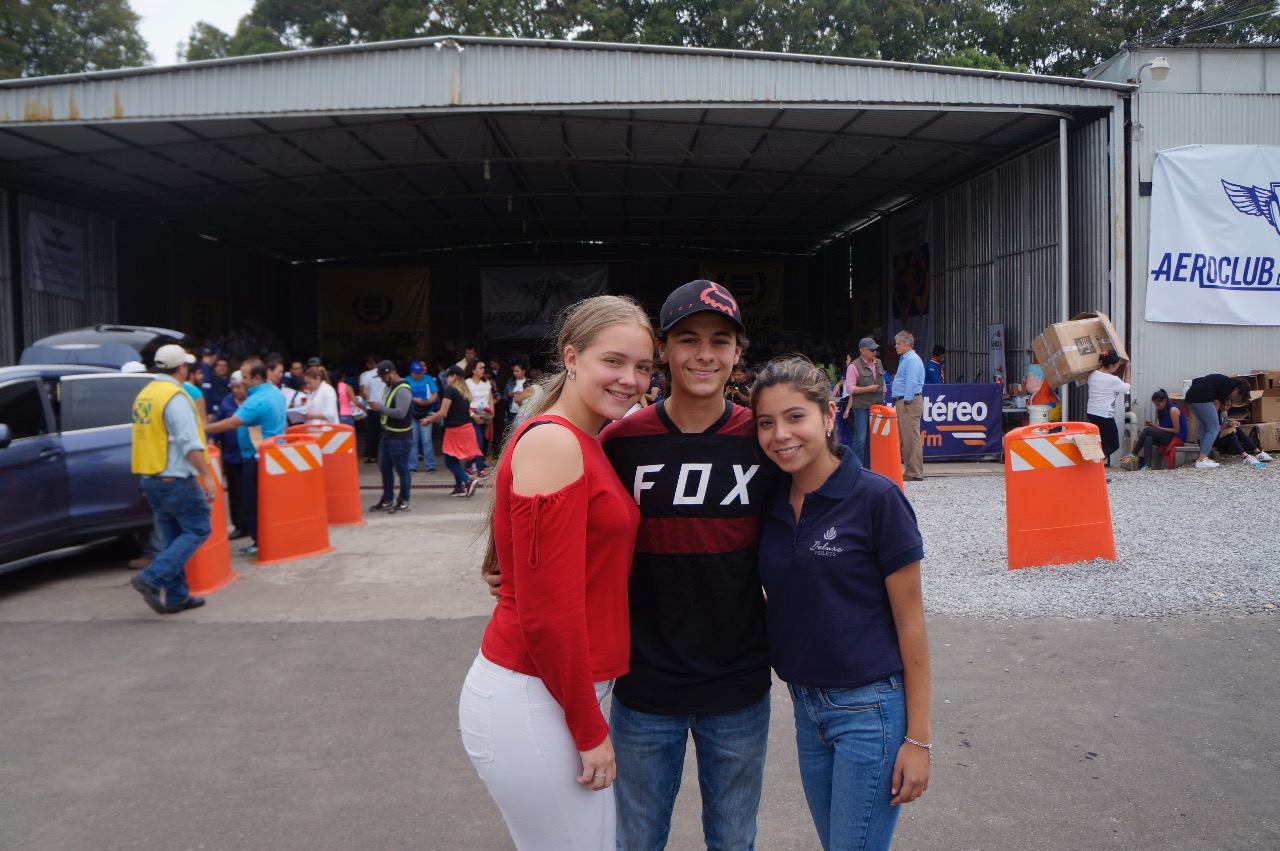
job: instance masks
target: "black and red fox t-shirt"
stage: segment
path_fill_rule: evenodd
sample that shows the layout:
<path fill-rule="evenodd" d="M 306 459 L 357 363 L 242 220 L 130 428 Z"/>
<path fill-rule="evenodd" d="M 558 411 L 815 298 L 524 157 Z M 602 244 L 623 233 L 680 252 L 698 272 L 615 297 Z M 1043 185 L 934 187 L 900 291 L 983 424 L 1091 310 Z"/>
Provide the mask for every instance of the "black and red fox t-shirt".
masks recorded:
<path fill-rule="evenodd" d="M 696 714 L 733 711 L 756 703 L 771 688 L 764 605 L 757 560 L 761 523 L 778 478 L 777 468 L 758 450 L 751 410 L 726 402 L 724 416 L 703 433 L 684 433 L 667 417 L 663 401 L 608 426 L 599 436 L 606 456 L 640 508 L 641 518 L 628 590 L 631 627 L 630 672 L 616 682 L 614 697 L 633 710 L 658 714 Z"/>

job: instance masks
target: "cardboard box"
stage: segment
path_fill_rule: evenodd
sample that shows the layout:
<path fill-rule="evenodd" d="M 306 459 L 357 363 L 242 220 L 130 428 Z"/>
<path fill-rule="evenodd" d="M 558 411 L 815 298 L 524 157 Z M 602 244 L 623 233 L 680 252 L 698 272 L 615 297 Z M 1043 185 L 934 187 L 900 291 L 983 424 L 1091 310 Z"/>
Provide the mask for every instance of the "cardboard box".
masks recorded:
<path fill-rule="evenodd" d="M 1265 390 L 1280 387 L 1280 370 L 1267 370 L 1255 369 L 1253 372 L 1263 377 L 1262 385 L 1259 389 Z"/>
<path fill-rule="evenodd" d="M 1251 407 L 1251 422 L 1256 424 L 1269 423 L 1280 421 L 1280 387 L 1259 391 L 1253 391 Z"/>
<path fill-rule="evenodd" d="M 1259 371 L 1240 375 L 1234 377 L 1243 379 L 1248 383 L 1251 390 L 1262 390 L 1267 389 L 1267 377 L 1265 372 Z"/>
<path fill-rule="evenodd" d="M 1044 369 L 1047 382 L 1054 388 L 1074 382 L 1082 385 L 1087 382 L 1088 374 L 1098 368 L 1101 355 L 1107 351 L 1114 351 L 1125 363 L 1129 361 L 1120 337 L 1105 314 L 1098 312 L 1079 313 L 1069 321 L 1051 325 L 1032 341 L 1033 354 Z"/>
<path fill-rule="evenodd" d="M 1280 452 L 1280 422 L 1264 422 L 1242 427 L 1254 443 L 1262 450 L 1268 452 Z"/>
<path fill-rule="evenodd" d="M 1182 394 L 1168 394 L 1172 404 L 1179 408 L 1183 418 L 1187 423 L 1187 437 L 1185 443 L 1198 443 L 1198 420 L 1190 411 L 1189 405 L 1185 402 Z"/>

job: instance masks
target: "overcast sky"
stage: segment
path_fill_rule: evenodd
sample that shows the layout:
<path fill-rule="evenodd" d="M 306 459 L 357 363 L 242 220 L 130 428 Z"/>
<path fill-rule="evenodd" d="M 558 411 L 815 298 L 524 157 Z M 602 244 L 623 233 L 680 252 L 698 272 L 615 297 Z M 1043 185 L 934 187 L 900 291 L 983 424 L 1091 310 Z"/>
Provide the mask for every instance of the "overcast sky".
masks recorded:
<path fill-rule="evenodd" d="M 253 0 L 130 0 L 129 6 L 141 17 L 139 29 L 157 63 L 163 65 L 176 63 L 178 42 L 187 40 L 194 23 L 203 20 L 228 33 L 232 32 L 241 17 L 249 12 L 253 5 Z"/>

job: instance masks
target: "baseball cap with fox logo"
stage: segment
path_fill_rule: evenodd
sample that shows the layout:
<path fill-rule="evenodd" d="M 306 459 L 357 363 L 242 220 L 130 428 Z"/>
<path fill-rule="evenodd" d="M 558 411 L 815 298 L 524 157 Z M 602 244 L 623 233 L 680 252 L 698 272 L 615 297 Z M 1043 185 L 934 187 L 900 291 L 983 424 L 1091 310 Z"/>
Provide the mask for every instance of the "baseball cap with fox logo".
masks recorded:
<path fill-rule="evenodd" d="M 658 336 L 665 336 L 678 322 L 691 315 L 704 312 L 715 312 L 728 318 L 741 333 L 746 333 L 737 301 L 722 284 L 700 279 L 688 283 L 673 291 L 663 304 L 659 316 Z"/>

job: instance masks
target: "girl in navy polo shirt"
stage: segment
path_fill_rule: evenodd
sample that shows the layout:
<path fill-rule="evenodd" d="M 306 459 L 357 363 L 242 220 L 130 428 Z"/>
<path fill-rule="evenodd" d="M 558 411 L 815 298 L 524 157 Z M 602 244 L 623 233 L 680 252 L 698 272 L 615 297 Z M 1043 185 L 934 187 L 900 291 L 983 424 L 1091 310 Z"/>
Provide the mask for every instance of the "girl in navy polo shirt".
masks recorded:
<path fill-rule="evenodd" d="M 930 766 L 930 671 L 920 580 L 922 545 L 913 510 L 900 489 L 887 478 L 863 469 L 853 453 L 845 451 L 833 437 L 836 409 L 825 373 L 803 358 L 773 360 L 758 376 L 752 400 L 760 446 L 785 474 L 771 509 L 765 516 L 760 551 L 771 665 L 788 685 L 793 701 L 800 772 L 808 803 L 823 849 L 888 849 L 901 805 L 915 800 L 927 789 Z"/>

